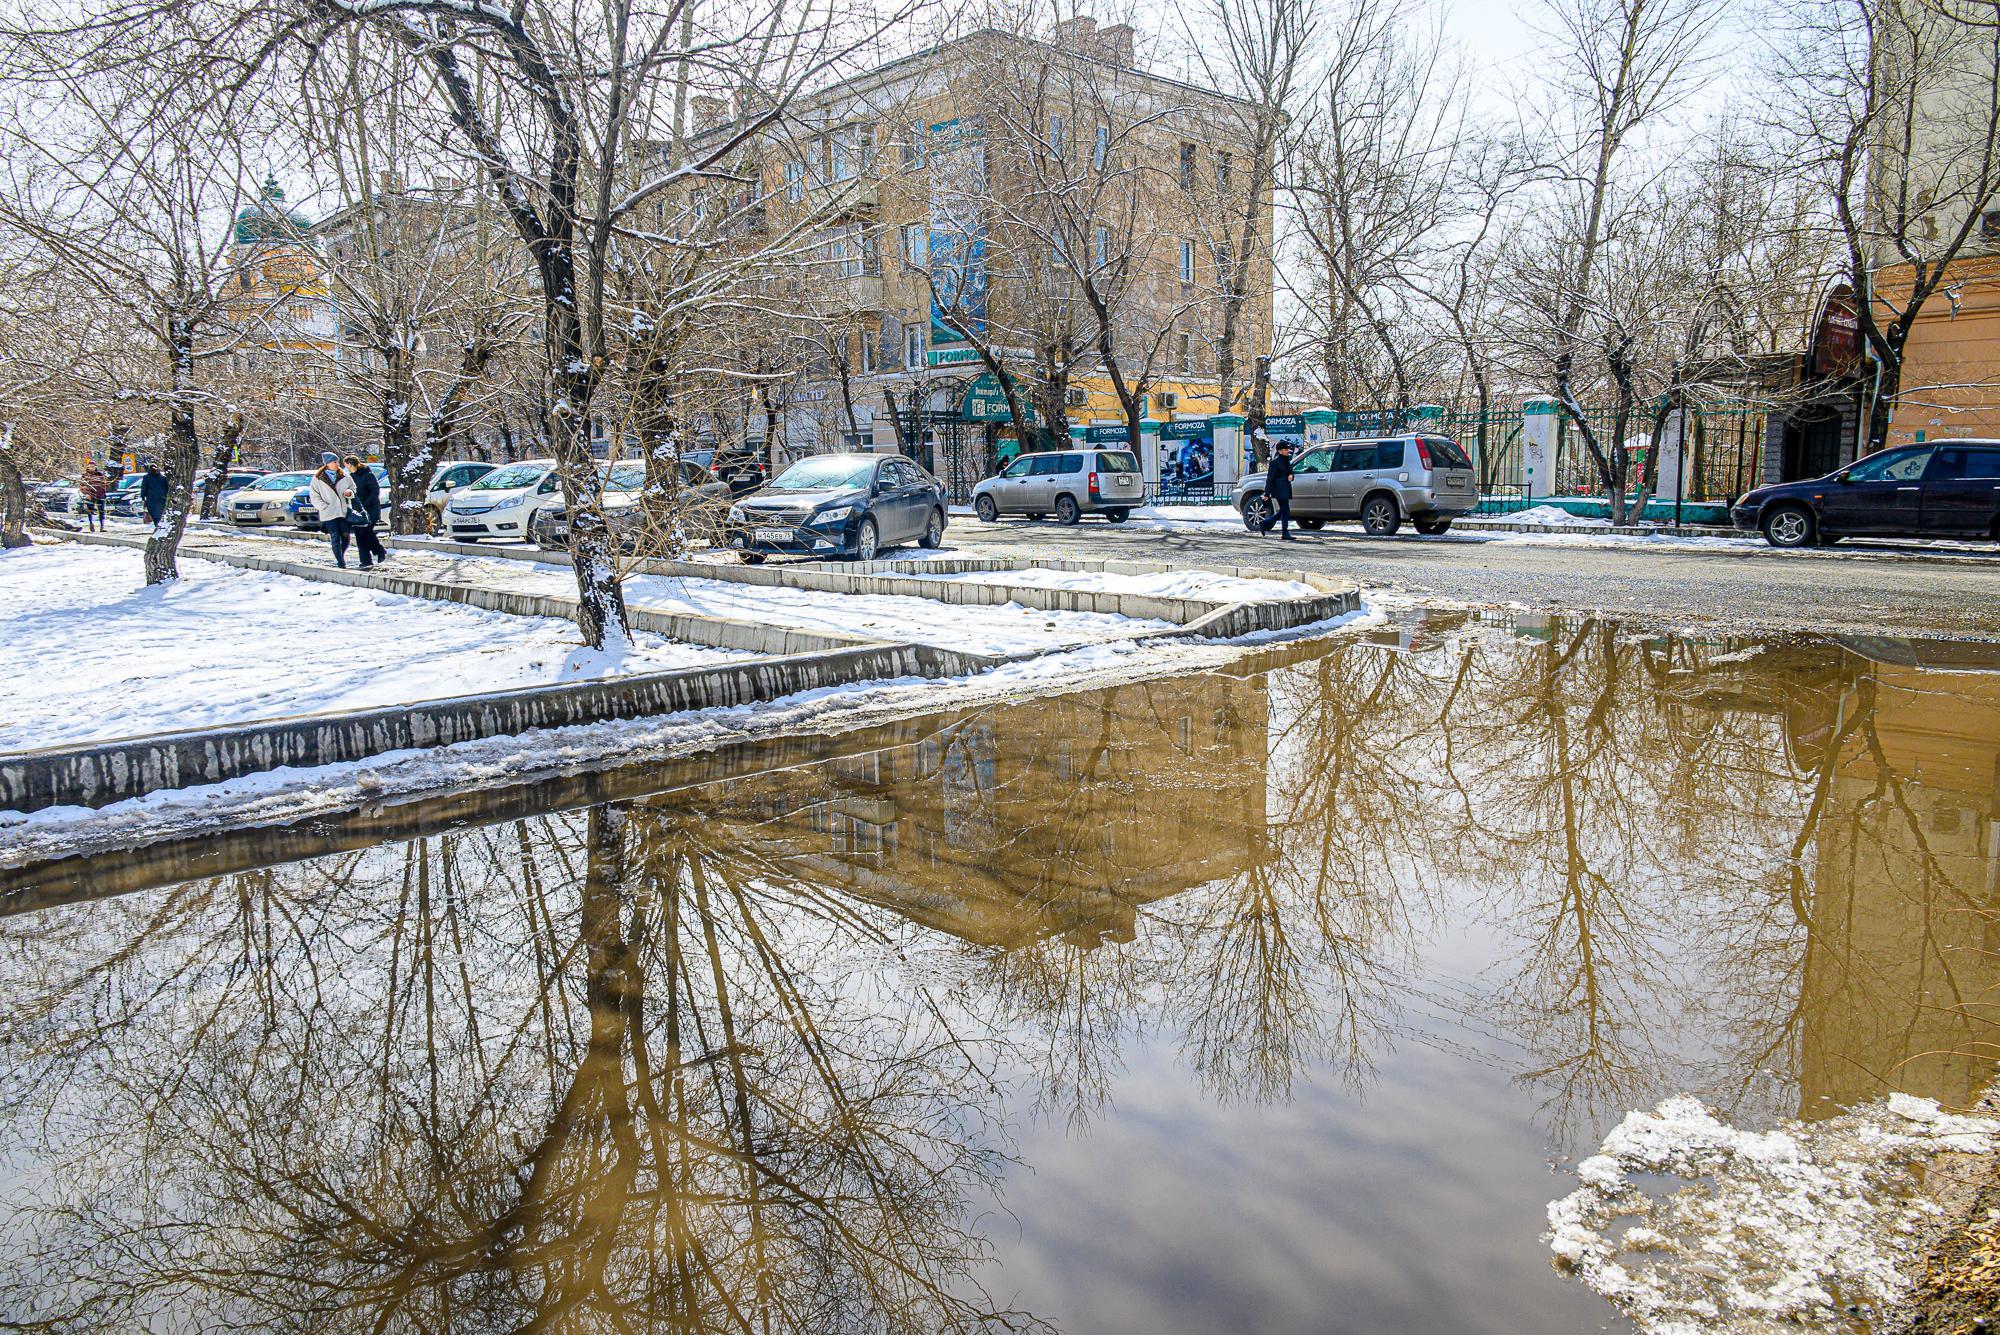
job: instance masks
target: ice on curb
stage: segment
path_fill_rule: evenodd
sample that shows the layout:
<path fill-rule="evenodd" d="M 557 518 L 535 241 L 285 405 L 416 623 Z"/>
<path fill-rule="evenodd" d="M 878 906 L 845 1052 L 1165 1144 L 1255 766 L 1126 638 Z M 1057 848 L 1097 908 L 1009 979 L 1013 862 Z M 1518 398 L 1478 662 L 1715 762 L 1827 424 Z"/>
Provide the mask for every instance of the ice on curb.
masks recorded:
<path fill-rule="evenodd" d="M 2000 1146 L 2000 1119 L 1947 1113 L 1931 1100 L 1895 1094 L 1836 1118 L 1751 1132 L 1731 1126 L 1698 1100 L 1684 1095 L 1665 1100 L 1650 1112 L 1631 1111 L 1576 1169 L 1579 1188 L 1549 1205 L 1547 1243 L 1556 1259 L 1616 1306 L 1643 1331 L 1666 1335 L 1697 1331 L 1778 1332 L 1852 1306 L 1865 1316 L 1887 1310 L 1903 1292 L 1924 1202 L 1915 1194 L 1918 1167 L 1942 1151 L 1989 1152 Z M 1639 1174 L 1683 1179 L 1671 1194 L 1655 1195 L 1634 1179 Z"/>

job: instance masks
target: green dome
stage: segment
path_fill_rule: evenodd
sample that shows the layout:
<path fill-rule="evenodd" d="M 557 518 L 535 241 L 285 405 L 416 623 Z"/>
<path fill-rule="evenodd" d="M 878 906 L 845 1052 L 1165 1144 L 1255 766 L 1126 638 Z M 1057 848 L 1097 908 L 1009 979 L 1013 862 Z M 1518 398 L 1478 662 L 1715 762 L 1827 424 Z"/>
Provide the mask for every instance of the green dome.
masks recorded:
<path fill-rule="evenodd" d="M 268 175 L 262 189 L 260 200 L 241 209 L 236 216 L 234 233 L 237 244 L 250 245 L 269 239 L 294 240 L 306 233 L 313 224 L 303 212 L 285 209 L 284 192 L 273 175 Z"/>

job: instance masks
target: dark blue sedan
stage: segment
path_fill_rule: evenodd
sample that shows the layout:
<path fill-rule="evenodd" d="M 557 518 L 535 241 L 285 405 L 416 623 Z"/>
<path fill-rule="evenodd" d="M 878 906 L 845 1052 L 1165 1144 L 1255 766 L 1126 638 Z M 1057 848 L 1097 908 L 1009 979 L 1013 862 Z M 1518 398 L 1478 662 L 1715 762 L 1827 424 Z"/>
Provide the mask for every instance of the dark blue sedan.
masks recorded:
<path fill-rule="evenodd" d="M 840 454 L 810 457 L 794 464 L 778 477 L 730 507 L 724 539 L 754 564 L 769 553 L 873 560 L 881 550 L 914 541 L 927 548 L 941 547 L 948 510 L 941 484 L 916 464 L 900 455 Z"/>

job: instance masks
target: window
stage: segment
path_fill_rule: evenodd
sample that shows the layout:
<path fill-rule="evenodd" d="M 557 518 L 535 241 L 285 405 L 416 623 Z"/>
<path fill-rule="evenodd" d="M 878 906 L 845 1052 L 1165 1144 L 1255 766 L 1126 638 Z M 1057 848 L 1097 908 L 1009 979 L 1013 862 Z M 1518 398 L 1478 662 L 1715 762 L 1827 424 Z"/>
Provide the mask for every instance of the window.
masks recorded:
<path fill-rule="evenodd" d="M 1957 447 L 1938 448 L 1926 477 L 1931 482 L 1971 479 L 2000 479 L 2000 449 L 1969 449 Z"/>
<path fill-rule="evenodd" d="M 1017 458 L 1007 465 L 1000 475 L 1004 478 L 1019 478 L 1027 476 L 1031 473 L 1035 456 L 1025 455 Z"/>
<path fill-rule="evenodd" d="M 1988 243 L 2000 242 L 2000 210 L 1990 210 L 1983 213 L 1981 219 L 1981 238 Z"/>
<path fill-rule="evenodd" d="M 1059 158 L 1063 155 L 1065 140 L 1065 120 L 1060 114 L 1051 114 L 1048 119 L 1047 144 L 1051 151 Z"/>
<path fill-rule="evenodd" d="M 691 214 L 694 222 L 698 225 L 705 223 L 708 215 L 708 192 L 704 189 L 696 189 L 691 195 Z"/>
<path fill-rule="evenodd" d="M 901 164 L 905 171 L 921 169 L 925 164 L 925 152 L 921 130 L 912 129 L 910 136 L 900 144 Z"/>
<path fill-rule="evenodd" d="M 1106 124 L 1101 124 L 1096 127 L 1092 153 L 1092 166 L 1094 170 L 1104 171 L 1108 163 L 1110 143 L 1110 127 Z"/>
<path fill-rule="evenodd" d="M 1060 471 L 1058 455 L 1050 453 L 1043 453 L 1033 456 L 1033 461 L 1032 475 L 1037 476 L 1051 476 L 1056 474 Z"/>
<path fill-rule="evenodd" d="M 1108 226 L 1098 225 L 1093 228 L 1093 247 L 1092 256 L 1093 266 L 1100 269 L 1108 267 L 1111 261 L 1112 233 Z"/>
<path fill-rule="evenodd" d="M 1189 143 L 1181 143 L 1179 151 L 1179 184 L 1184 189 L 1193 189 L 1196 170 L 1196 145 Z"/>
<path fill-rule="evenodd" d="M 915 269 L 927 268 L 929 255 L 929 231 L 926 223 L 905 224 L 901 229 L 903 258 L 906 264 Z"/>
<path fill-rule="evenodd" d="M 923 331 L 921 327 L 913 325 L 904 330 L 904 367 L 908 370 L 920 370 L 924 363 Z"/>
<path fill-rule="evenodd" d="M 1846 476 L 1855 481 L 1909 482 L 1921 479 L 1933 450 L 1925 449 L 1885 451 L 1861 460 L 1850 467 Z"/>
<path fill-rule="evenodd" d="M 1218 151 L 1216 155 L 1215 172 L 1216 186 L 1219 194 L 1227 195 L 1230 189 L 1232 164 L 1231 154 L 1225 151 Z"/>
<path fill-rule="evenodd" d="M 873 231 L 868 227 L 856 224 L 834 229 L 828 245 L 828 257 L 840 278 L 854 278 L 880 273 L 879 257 Z"/>
<path fill-rule="evenodd" d="M 784 168 L 785 182 L 785 195 L 788 202 L 797 203 L 802 201 L 804 193 L 805 171 L 803 163 L 798 161 L 787 161 Z"/>
<path fill-rule="evenodd" d="M 1337 472 L 1363 471 L 1374 467 L 1376 452 L 1375 446 L 1370 443 L 1365 445 L 1343 446 L 1333 451 L 1330 471 Z"/>
<path fill-rule="evenodd" d="M 1434 467 L 1460 469 L 1470 469 L 1472 464 L 1469 458 L 1456 442 L 1446 438 L 1425 438 L 1424 443 L 1432 458 Z"/>
<path fill-rule="evenodd" d="M 1316 474 L 1329 471 L 1334 451 L 1328 448 L 1321 448 L 1307 452 L 1293 464 L 1293 474 L 1310 473 Z"/>
<path fill-rule="evenodd" d="M 1097 467 L 1103 472 L 1121 474 L 1134 474 L 1140 472 L 1137 457 L 1129 451 L 1112 450 L 1100 452 L 1097 457 Z"/>
<path fill-rule="evenodd" d="M 1377 443 L 1373 467 L 1378 470 L 1399 470 L 1404 467 L 1405 443 L 1399 440 Z"/>
<path fill-rule="evenodd" d="M 843 127 L 827 135 L 827 162 L 829 179 L 836 182 L 854 179 L 872 167 L 874 135 L 873 126 L 863 124 Z"/>
<path fill-rule="evenodd" d="M 1193 283 L 1195 276 L 1195 242 L 1183 239 L 1180 243 L 1179 260 L 1179 276 L 1182 283 Z"/>
<path fill-rule="evenodd" d="M 1182 373 L 1192 372 L 1194 355 L 1193 346 L 1193 336 L 1191 332 L 1183 331 L 1178 334 L 1178 367 Z"/>
<path fill-rule="evenodd" d="M 1056 471 L 1059 475 L 1074 475 L 1082 472 L 1084 460 L 1082 454 L 1072 453 L 1063 453 L 1055 456 L 1058 461 Z"/>
<path fill-rule="evenodd" d="M 877 369 L 877 349 L 876 336 L 872 331 L 863 329 L 860 343 L 860 361 L 859 370 L 861 375 L 874 375 Z"/>

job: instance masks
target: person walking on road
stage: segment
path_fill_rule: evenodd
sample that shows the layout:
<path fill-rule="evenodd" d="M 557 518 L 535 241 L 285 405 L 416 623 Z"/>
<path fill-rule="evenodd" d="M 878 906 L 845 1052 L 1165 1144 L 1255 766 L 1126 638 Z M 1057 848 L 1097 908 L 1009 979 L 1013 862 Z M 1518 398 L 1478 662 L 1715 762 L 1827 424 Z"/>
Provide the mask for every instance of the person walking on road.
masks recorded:
<path fill-rule="evenodd" d="M 104 531 L 106 523 L 106 499 L 110 486 L 110 480 L 95 462 L 91 462 L 86 468 L 80 480 L 79 485 L 87 531 Z"/>
<path fill-rule="evenodd" d="M 349 515 L 355 500 L 356 489 L 354 481 L 342 471 L 336 455 L 324 454 L 321 468 L 315 472 L 309 485 L 310 498 L 322 529 L 328 534 L 336 566 L 344 569 L 351 533 Z"/>
<path fill-rule="evenodd" d="M 1288 441 L 1281 441 L 1276 445 L 1267 473 L 1265 495 L 1272 508 L 1261 525 L 1260 534 L 1268 534 L 1275 525 L 1281 525 L 1280 535 L 1282 540 L 1289 541 L 1294 540 L 1289 530 L 1291 516 L 1292 480 L 1291 446 Z"/>
<path fill-rule="evenodd" d="M 376 534 L 376 525 L 380 522 L 381 508 L 380 479 L 358 456 L 348 455 L 344 462 L 355 489 L 354 504 L 350 511 L 350 527 L 355 543 L 361 568 L 366 569 L 387 559 L 388 553 Z"/>
<path fill-rule="evenodd" d="M 154 464 L 147 464 L 140 486 L 141 500 L 148 522 L 157 527 L 163 519 L 170 488 L 167 476 Z"/>

